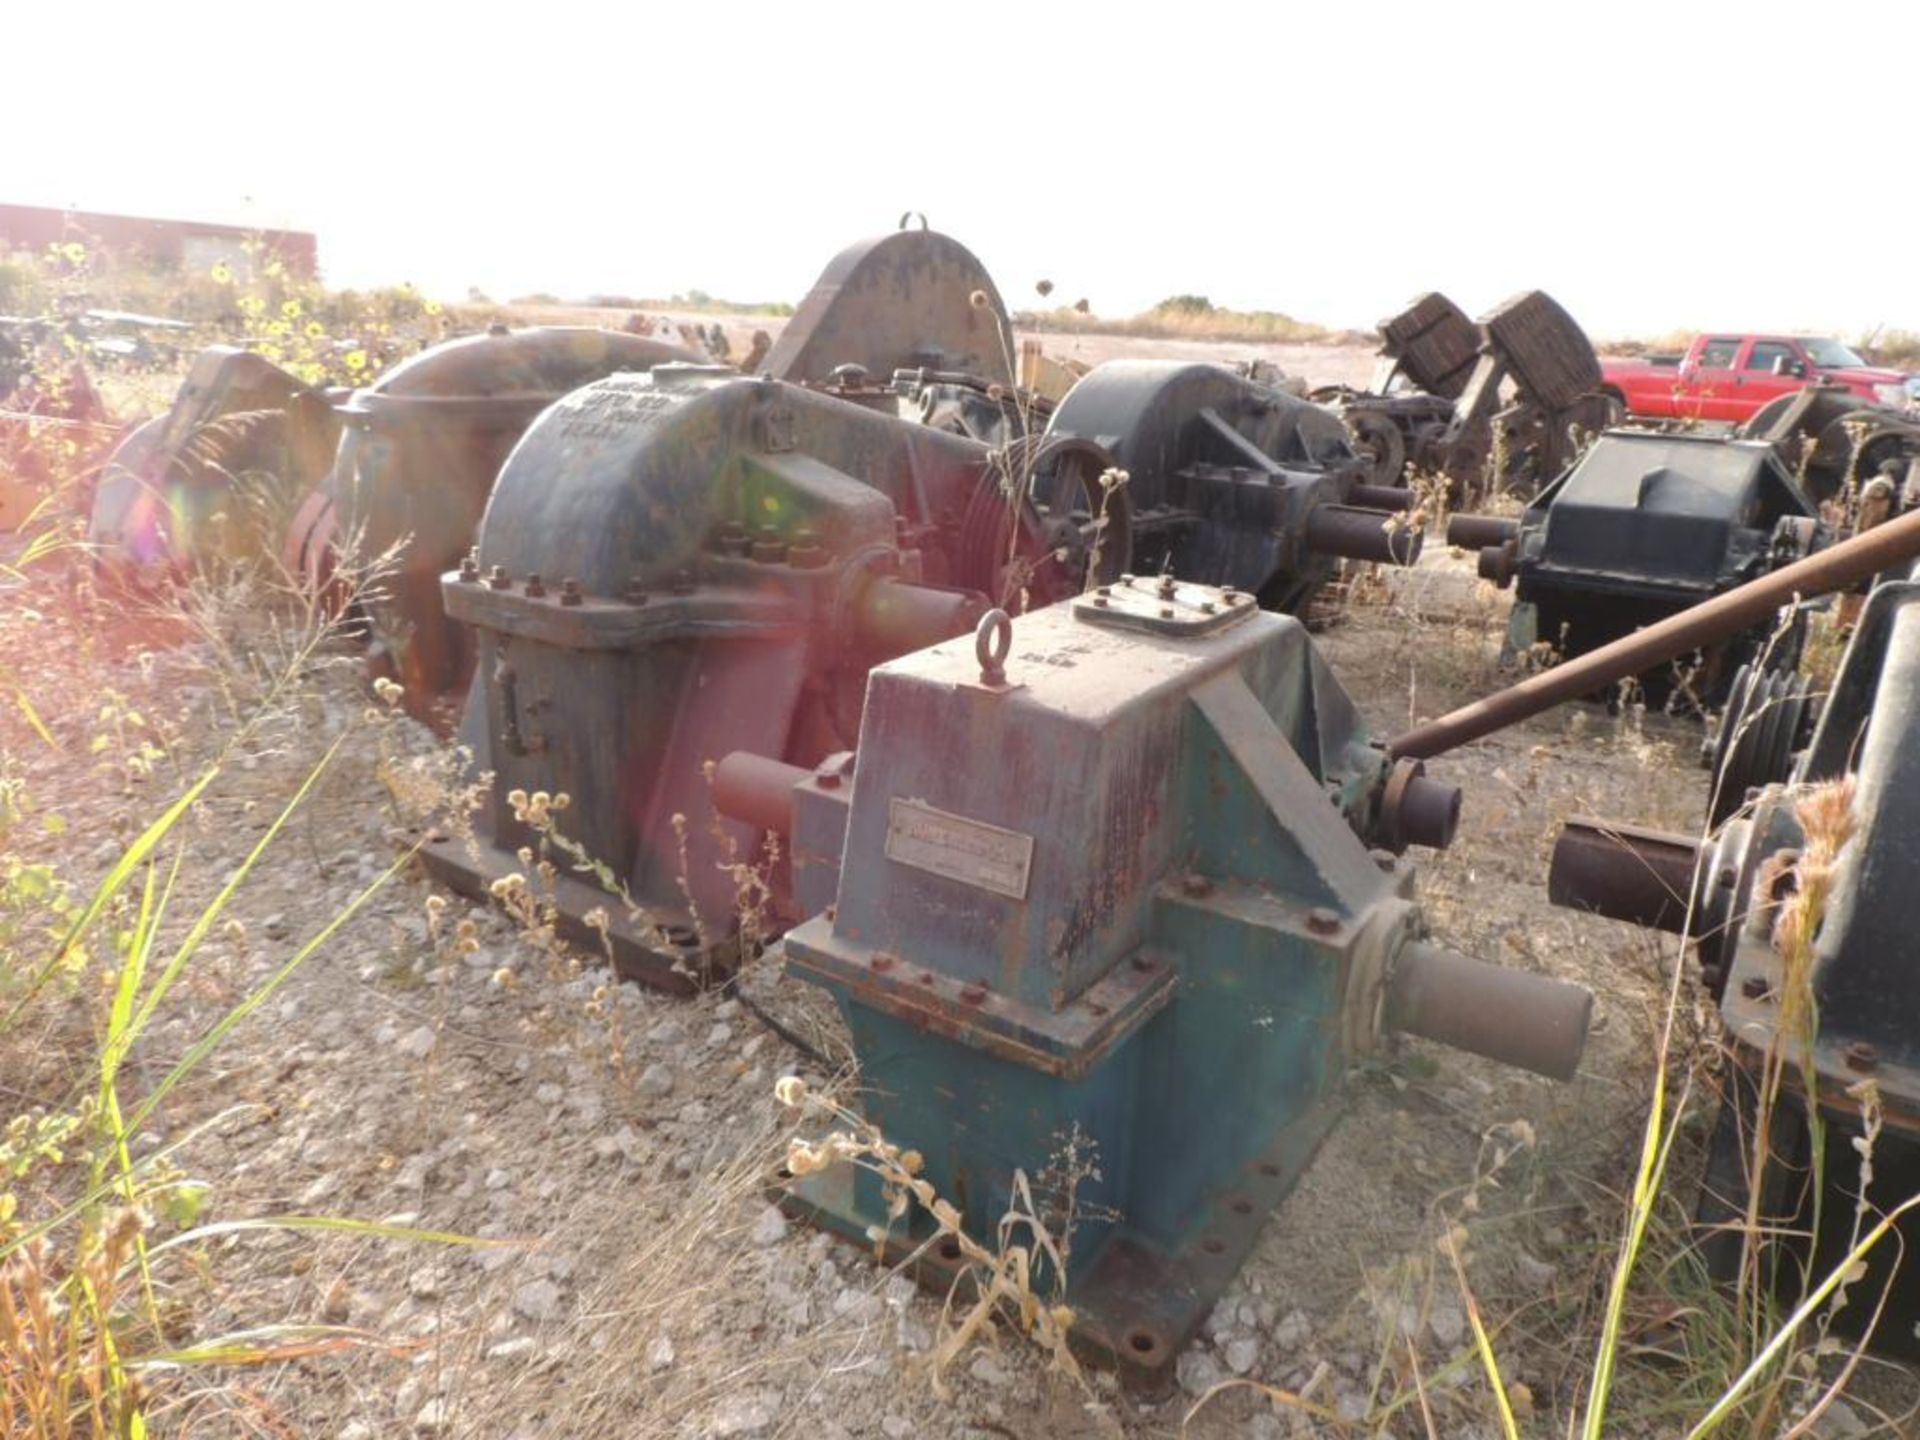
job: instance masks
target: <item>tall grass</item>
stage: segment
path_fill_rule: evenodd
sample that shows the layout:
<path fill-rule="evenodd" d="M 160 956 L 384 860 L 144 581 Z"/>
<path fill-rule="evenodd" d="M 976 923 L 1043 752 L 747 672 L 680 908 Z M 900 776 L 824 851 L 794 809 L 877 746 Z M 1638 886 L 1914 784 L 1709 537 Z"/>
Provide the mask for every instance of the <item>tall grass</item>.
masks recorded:
<path fill-rule="evenodd" d="M 178 1114 L 177 1101 L 235 1034 L 315 956 L 325 951 L 412 858 L 405 852 L 318 924 L 277 965 L 207 1017 L 201 1007 L 209 942 L 232 937 L 235 902 L 287 845 L 288 832 L 368 722 L 347 728 L 306 772 L 236 864 L 216 861 L 205 846 L 220 814 L 208 808 L 242 747 L 271 716 L 283 715 L 338 636 L 334 610 L 285 600 L 252 643 L 200 648 L 222 666 L 211 759 L 187 776 L 84 892 L 40 852 L 60 831 L 35 803 L 18 757 L 0 754 L 0 1134 L 0 1434 L 16 1440 L 144 1436 L 158 1409 L 219 1395 L 234 1370 L 371 1342 L 373 1337 L 340 1327 L 269 1323 L 219 1335 L 194 1335 L 185 1298 L 209 1242 L 257 1229 L 338 1230 L 391 1238 L 453 1242 L 455 1237 L 337 1216 L 288 1215 L 204 1222 L 208 1185 L 181 1169 L 197 1138 L 251 1107 L 228 1107 L 196 1120 L 211 1098 L 201 1092 Z M 156 729 L 125 705 L 80 695 L 81 715 L 95 714 L 101 729 L 88 753 L 65 757 L 71 769 L 112 772 L 116 747 L 134 747 L 149 790 L 179 772 L 157 763 Z M 61 750 L 54 726 L 18 679 L 9 680 L 41 746 Z M 173 603 L 179 629 L 213 626 L 213 603 L 203 589 Z M 186 1025 L 198 1032 L 170 1061 L 159 1058 L 179 1042 L 154 1036 Z M 251 608 L 233 613 L 258 631 L 261 617 Z M 348 567 L 351 586 L 373 573 Z"/>
<path fill-rule="evenodd" d="M 1687 1440 L 1728 1432 L 1755 1440 L 1806 1435 L 1852 1381 L 1864 1359 L 1865 1339 L 1850 1350 L 1828 1337 L 1828 1327 L 1858 1266 L 1920 1199 L 1912 1196 L 1884 1214 L 1870 1214 L 1862 1200 L 1849 1253 L 1823 1275 L 1790 1265 L 1780 1250 L 1789 1218 L 1769 1213 L 1763 1201 L 1780 1160 L 1773 1140 L 1790 1107 L 1801 1108 L 1814 1145 L 1809 1184 L 1820 1192 L 1851 1187 L 1838 1155 L 1827 1154 L 1812 1055 L 1819 1028 L 1812 983 L 1814 941 L 1833 893 L 1839 854 L 1854 834 L 1850 780 L 1816 785 L 1796 799 L 1806 843 L 1793 865 L 1792 892 L 1776 917 L 1772 938 L 1782 971 L 1776 1034 L 1759 1064 L 1757 1118 L 1750 1135 L 1746 1212 L 1739 1228 L 1741 1261 L 1731 1284 L 1706 1282 L 1693 1247 L 1703 1236 L 1662 1214 L 1686 1204 L 1674 1191 L 1675 1157 L 1698 1104 L 1719 1100 L 1725 1124 L 1738 1113 L 1737 1084 L 1706 1055 L 1686 1053 L 1677 1043 L 1687 1000 L 1676 956 L 1654 1059 L 1653 1088 L 1590 1364 L 1578 1433 L 1582 1440 L 1600 1440 L 1615 1433 L 1611 1417 L 1629 1364 L 1627 1333 L 1630 1311 L 1650 1304 L 1686 1316 L 1687 1386 L 1704 1397 L 1691 1407 L 1662 1407 Z M 1860 1191 L 1870 1175 L 1872 1124 L 1858 1155 Z M 1801 1082 L 1796 1094 L 1787 1081 L 1796 1070 Z M 1800 1299 L 1782 1315 L 1782 1297 Z M 1722 1083 L 1706 1086 L 1696 1083 L 1709 1075 Z"/>

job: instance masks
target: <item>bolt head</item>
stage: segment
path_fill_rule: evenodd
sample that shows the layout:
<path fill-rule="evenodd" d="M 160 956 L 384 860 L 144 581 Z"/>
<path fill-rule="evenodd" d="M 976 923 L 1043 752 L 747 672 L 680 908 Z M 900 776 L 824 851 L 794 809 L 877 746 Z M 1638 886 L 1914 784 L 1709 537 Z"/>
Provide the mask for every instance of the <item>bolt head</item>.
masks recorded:
<path fill-rule="evenodd" d="M 1758 975 L 1750 975 L 1743 980 L 1741 987 L 1741 992 L 1744 997 L 1757 1000 L 1767 996 L 1770 987 L 1765 977 Z"/>
<path fill-rule="evenodd" d="M 1214 888 L 1211 879 L 1198 873 L 1189 873 L 1182 877 L 1181 886 L 1183 893 L 1190 897 L 1199 898 L 1209 895 Z"/>
<path fill-rule="evenodd" d="M 1309 913 L 1307 920 L 1308 928 L 1312 934 L 1325 936 L 1337 932 L 1341 925 L 1341 918 L 1337 912 L 1327 907 L 1315 907 Z"/>
<path fill-rule="evenodd" d="M 1871 1071 L 1878 1066 L 1878 1055 L 1876 1047 L 1868 1041 L 1856 1040 L 1847 1044 L 1844 1050 L 1844 1061 L 1848 1067 L 1857 1071 Z"/>

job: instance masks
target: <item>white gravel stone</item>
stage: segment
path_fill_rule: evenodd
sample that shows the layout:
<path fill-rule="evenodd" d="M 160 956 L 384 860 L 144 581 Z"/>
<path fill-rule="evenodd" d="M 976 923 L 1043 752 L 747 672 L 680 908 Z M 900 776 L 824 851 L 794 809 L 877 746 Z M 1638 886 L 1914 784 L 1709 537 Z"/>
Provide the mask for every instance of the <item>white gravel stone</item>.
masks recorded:
<path fill-rule="evenodd" d="M 778 1412 L 775 1398 L 764 1392 L 748 1392 L 727 1396 L 714 1411 L 710 1424 L 710 1434 L 719 1437 L 726 1437 L 763 1434 L 772 1426 Z"/>
<path fill-rule="evenodd" d="M 1012 1377 L 991 1354 L 982 1354 L 973 1361 L 969 1368 L 969 1372 L 977 1381 L 994 1388 L 1003 1388 Z"/>
<path fill-rule="evenodd" d="M 408 1293 L 416 1299 L 428 1301 L 436 1299 L 441 1294 L 441 1277 L 437 1269 L 430 1267 L 422 1267 L 411 1272 L 407 1278 Z"/>
<path fill-rule="evenodd" d="M 1828 1406 L 1812 1429 L 1812 1434 L 1823 1440 L 1848 1440 L 1869 1434 L 1869 1427 L 1861 1419 L 1856 1411 L 1843 1400 L 1835 1399 Z"/>
<path fill-rule="evenodd" d="M 561 1295 L 558 1285 L 547 1279 L 540 1279 L 523 1284 L 514 1292 L 513 1307 L 518 1313 L 531 1320 L 538 1322 L 549 1320 L 559 1307 Z"/>
<path fill-rule="evenodd" d="M 1299 1309 L 1293 1309 L 1274 1326 L 1273 1334 L 1276 1345 L 1286 1352 L 1296 1351 L 1305 1345 L 1311 1337 L 1312 1331 L 1311 1323 L 1305 1312 Z"/>
<path fill-rule="evenodd" d="M 1234 1330 L 1236 1325 L 1236 1305 L 1228 1300 L 1221 1300 L 1210 1312 L 1205 1322 L 1206 1333 L 1217 1344 L 1223 1343 Z"/>
<path fill-rule="evenodd" d="M 647 1349 L 647 1362 L 649 1370 L 655 1372 L 663 1371 L 671 1367 L 675 1358 L 675 1351 L 670 1337 L 663 1333 L 653 1340 Z"/>
<path fill-rule="evenodd" d="M 1192 1397 L 1197 1398 L 1228 1378 L 1218 1361 L 1208 1350 L 1195 1346 L 1182 1353 L 1176 1363 L 1176 1378 L 1182 1390 Z"/>
<path fill-rule="evenodd" d="M 1555 1265 L 1539 1260 L 1525 1250 L 1516 1252 L 1513 1262 L 1516 1275 L 1524 1285 L 1535 1291 L 1542 1291 L 1551 1287 L 1557 1278 L 1558 1270 Z"/>
<path fill-rule="evenodd" d="M 1254 1368 L 1259 1358 L 1259 1344 L 1256 1339 L 1245 1335 L 1232 1338 L 1225 1347 L 1224 1356 L 1228 1367 L 1236 1376 L 1247 1376 Z"/>
<path fill-rule="evenodd" d="M 753 1226 L 750 1238 L 757 1247 L 766 1248 L 782 1243 L 789 1231 L 789 1223 L 783 1213 L 776 1206 L 768 1205 L 763 1210 Z"/>
<path fill-rule="evenodd" d="M 433 1052 L 437 1044 L 438 1036 L 432 1026 L 423 1024 L 400 1039 L 397 1043 L 397 1047 L 403 1054 L 416 1059 L 424 1058 Z"/>

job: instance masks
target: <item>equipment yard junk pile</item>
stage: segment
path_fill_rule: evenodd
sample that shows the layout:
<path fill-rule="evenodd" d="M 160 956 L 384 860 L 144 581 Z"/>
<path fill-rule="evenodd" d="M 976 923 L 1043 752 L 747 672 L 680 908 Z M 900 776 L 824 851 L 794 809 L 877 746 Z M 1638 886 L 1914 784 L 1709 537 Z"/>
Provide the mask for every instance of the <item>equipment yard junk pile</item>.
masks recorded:
<path fill-rule="evenodd" d="M 939 1402 L 916 1369 L 938 1329 L 939 1306 L 826 1236 L 769 1222 L 758 1189 L 781 1147 L 772 1082 L 795 1067 L 823 1087 L 833 1078 L 723 992 L 679 999 L 615 983 L 600 969 L 554 972 L 552 953 L 489 908 L 453 901 L 430 933 L 431 882 L 413 875 L 399 882 L 232 1038 L 221 1080 L 168 1118 L 184 1166 L 211 1179 L 219 1218 L 297 1211 L 384 1219 L 538 1246 L 429 1248 L 342 1236 L 242 1240 L 220 1261 L 216 1288 L 183 1288 L 204 1337 L 260 1318 L 343 1323 L 412 1347 L 399 1362 L 371 1349 L 248 1376 L 255 1391 L 301 1434 L 390 1434 L 443 1412 L 449 1434 L 593 1434 L 596 1416 L 664 1434 L 775 1433 L 962 1435 L 995 1425 L 1035 1439 L 1084 1423 L 1085 1394 L 1049 1379 L 1042 1358 L 1009 1346 L 964 1356 Z M 1540 835 L 1567 812 L 1635 813 L 1672 828 L 1689 824 L 1701 790 L 1688 739 L 1582 730 L 1559 716 L 1443 764 L 1471 794 L 1454 848 L 1423 863 L 1422 899 L 1438 942 L 1593 986 L 1607 1020 L 1569 1088 L 1457 1055 L 1435 1067 L 1383 1061 L 1349 1093 L 1345 1113 L 1187 1353 L 1181 1381 L 1244 1373 L 1298 1386 L 1324 1367 L 1318 1398 L 1357 1415 L 1367 1409 L 1379 1301 L 1398 1292 L 1379 1267 L 1429 1253 L 1431 1207 L 1474 1177 L 1485 1129 L 1524 1119 L 1538 1145 L 1488 1213 L 1505 1217 L 1473 1275 L 1484 1304 L 1578 1283 L 1561 1252 L 1610 1233 L 1612 1206 L 1574 1177 L 1609 1177 L 1636 1120 L 1654 978 L 1618 961 L 1618 926 L 1543 906 L 1544 854 L 1515 854 L 1511 837 Z M 107 865 L 102 837 L 144 813 L 139 796 L 100 788 L 87 747 L 93 714 L 59 699 L 108 682 L 148 716 L 185 770 L 218 739 L 221 681 L 197 653 L 104 669 L 57 620 L 1 621 L 61 750 L 49 750 L 16 718 L 4 733 L 37 795 L 71 822 L 52 853 L 82 882 Z M 223 940 L 207 981 L 247 985 L 323 924 L 337 901 L 411 839 L 379 802 L 384 744 L 354 741 L 312 813 L 234 911 L 246 941 Z M 189 854 L 190 885 L 214 883 L 247 851 L 262 817 L 365 706 L 355 677 L 335 666 L 233 761 Z M 1327 638 L 1332 664 L 1364 714 L 1390 719 L 1404 706 L 1406 671 L 1394 658 L 1401 620 L 1363 609 Z M 739 995 L 827 1054 L 844 1055 L 842 1034 L 812 985 L 753 964 Z M 1094 1377 L 1095 1394 L 1130 1435 L 1162 1435 L 1192 1401 L 1129 1398 Z M 1438 704 L 1471 696 L 1447 676 L 1484 673 L 1484 636 L 1465 665 L 1434 652 L 1421 691 Z M 1204 1438 L 1245 1433 L 1252 1398 L 1216 1401 L 1191 1431 Z M 441 753 L 428 732 L 401 718 L 386 725 L 399 761 Z M 673 1278 L 690 1300 L 644 1311 L 636 1301 L 649 1266 Z M 1545 1408 L 1559 1403 L 1552 1358 L 1515 1362 Z M 239 1099 L 272 1107 L 195 1137 L 192 1122 Z M 1434 1326 L 1411 1335 L 1437 1369 L 1451 1352 L 1442 1304 Z M 167 1045 L 187 1045 L 200 1033 L 198 1008 L 164 1030 Z M 479 949 L 460 954 L 453 931 L 468 919 Z M 692 1255 L 669 1263 L 679 1235 Z"/>
<path fill-rule="evenodd" d="M 1256 1392 L 1214 1396 L 1214 1381 L 1260 1375 L 1306 1396 L 1301 1409 L 1387 1429 L 1413 1400 L 1464 1427 L 1477 1416 L 1461 1286 L 1510 1310 L 1525 1286 L 1557 1292 L 1574 1238 L 1610 1245 L 1614 1215 L 1596 1198 L 1637 1121 L 1661 970 L 1622 965 L 1600 920 L 1537 917 L 1545 855 L 1513 852 L 1659 772 L 1673 743 L 1629 706 L 1618 721 L 1542 711 L 1771 622 L 1784 606 L 1911 561 L 1920 521 L 1895 488 L 1827 534 L 1773 436 L 1726 442 L 1610 433 L 1548 493 L 1560 516 L 1595 457 L 1718 444 L 1708 506 L 1667 505 L 1672 485 L 1602 486 L 1610 535 L 1712 530 L 1758 577 L 1707 601 L 1493 696 L 1489 632 L 1441 638 L 1350 608 L 1328 664 L 1297 618 L 1343 557 L 1408 563 L 1420 548 L 1413 493 L 1374 485 L 1334 416 L 1224 365 L 1137 362 L 1097 368 L 1055 402 L 1019 390 L 998 292 L 953 241 L 906 229 L 842 253 L 762 376 L 662 357 L 653 342 L 591 330 L 485 335 L 436 349 L 355 396 L 262 384 L 267 403 L 218 413 L 249 357 L 209 356 L 153 487 L 227 484 L 277 450 L 282 482 L 312 483 L 333 427 L 347 426 L 318 501 L 296 507 L 287 566 L 331 594 L 326 557 L 351 530 L 402 544 L 404 583 L 344 611 L 382 673 L 370 718 L 343 668 L 296 660 L 284 685 L 244 687 L 184 650 L 113 676 L 166 711 L 23 712 L 37 742 L 26 777 L 85 815 L 115 800 L 74 783 L 93 723 L 146 732 L 124 771 L 133 787 L 210 755 L 217 707 L 259 707 L 191 832 L 184 894 L 219 882 L 266 791 L 347 731 L 346 759 L 308 799 L 311 855 L 219 941 L 208 984 L 244 987 L 344 903 L 335 892 L 415 848 L 492 910 L 404 881 L 345 932 L 363 962 L 286 980 L 275 1040 L 299 1058 L 256 1076 L 267 1104 L 320 1117 L 246 1165 L 320 1171 L 261 1192 L 491 1239 L 549 1232 L 565 1246 L 436 1254 L 362 1302 L 366 1235 L 293 1253 L 276 1277 L 298 1310 L 432 1339 L 413 1375 L 347 1423 L 361 1430 L 597 1426 L 644 1415 L 693 1433 L 752 1434 L 841 1414 L 850 1433 L 900 1435 L 1073 1412 L 1147 1432 L 1168 1386 L 1208 1400 L 1199 1424 L 1279 1427 Z M 1727 941 L 1794 876 L 1856 918 L 1904 874 L 1845 860 L 1846 826 L 1821 827 L 1767 789 L 1718 831 L 1714 864 L 1677 836 L 1576 825 L 1550 893 L 1693 934 L 1732 1023 L 1759 1054 L 1767 1020 L 1737 1008 L 1791 988 Z M 1868 605 L 1838 706 L 1749 667 L 1718 778 L 1765 787 L 1806 739 L 1847 750 L 1869 717 L 1856 790 L 1897 799 L 1897 737 L 1901 645 L 1887 587 Z M 798 1214 L 905 1260 L 939 1288 L 1006 1241 L 1004 1216 L 1069 1227 L 1015 1266 L 1019 1307 L 1049 1292 L 1051 1335 L 1120 1371 L 1044 1387 L 864 1256 L 813 1242 L 761 1198 L 771 1188 Z M 798 1066 L 819 1087 L 850 1058 L 859 1074 L 833 1110 L 915 1181 L 814 1166 L 777 1183 L 773 1077 Z M 1510 367 L 1537 400 L 1581 400 L 1580 348 L 1550 345 L 1557 307 L 1531 296 L 1494 314 L 1461 393 L 1477 426 Z M 1857 965 L 1836 952 L 1817 976 L 1843 1066 L 1900 1067 L 1899 1023 L 1861 1012 Z M 1509 1334 L 1511 1393 L 1566 1412 L 1587 1381 Z M 14 616 L 36 689 L 90 655 L 44 653 L 79 617 Z M 427 1102 L 405 1126 L 360 1064 L 369 1037 Z M 401 712 L 465 693 L 461 752 L 435 747 Z M 1411 1035 L 1564 1081 L 1564 1094 L 1467 1057 L 1430 1056 Z M 1439 703 L 1469 702 L 1384 744 L 1367 738 Z M 597 1351 L 617 1361 L 590 1391 L 566 1359 Z M 1678 922 L 1645 869 L 1701 898 Z M 1867 431 L 1897 465 L 1905 431 L 1871 416 Z M 933 1353 L 966 1409 L 903 1358 Z M 1832 419 L 1797 424 L 1818 471 Z M 236 537 L 184 527 L 184 560 Z M 1063 1163 L 1074 1177 L 1063 1214 L 1044 1177 Z M 1328 1235 L 1390 1257 L 1329 1256 Z M 1818 835 L 1842 858 L 1809 878 Z"/>

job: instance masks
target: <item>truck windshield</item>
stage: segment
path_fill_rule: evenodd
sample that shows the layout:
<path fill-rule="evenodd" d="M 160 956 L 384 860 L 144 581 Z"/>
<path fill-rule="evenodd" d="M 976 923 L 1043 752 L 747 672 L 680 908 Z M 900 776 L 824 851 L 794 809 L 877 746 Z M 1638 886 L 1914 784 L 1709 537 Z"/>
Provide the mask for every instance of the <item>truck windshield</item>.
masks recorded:
<path fill-rule="evenodd" d="M 1867 363 L 1848 347 L 1831 338 L 1809 337 L 1800 341 L 1816 366 L 1823 368 L 1841 368 L 1862 367 Z"/>

